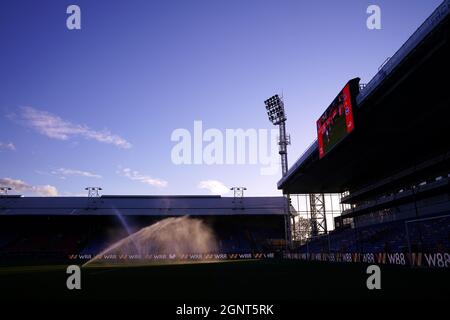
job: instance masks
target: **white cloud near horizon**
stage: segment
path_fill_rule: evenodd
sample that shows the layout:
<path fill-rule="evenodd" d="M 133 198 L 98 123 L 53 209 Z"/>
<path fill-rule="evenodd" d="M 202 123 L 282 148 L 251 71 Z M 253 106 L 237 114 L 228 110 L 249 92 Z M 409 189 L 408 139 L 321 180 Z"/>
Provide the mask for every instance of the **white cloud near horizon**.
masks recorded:
<path fill-rule="evenodd" d="M 42 196 L 58 196 L 58 191 L 54 186 L 48 185 L 42 185 L 34 186 L 27 183 L 23 181 L 18 179 L 14 179 L 6 177 L 7 178 L 0 178 L 0 186 L 13 188 L 12 189 L 13 192 L 22 193 L 30 193 Z"/>
<path fill-rule="evenodd" d="M 168 186 L 168 182 L 162 179 L 156 178 L 151 177 L 147 175 L 144 175 L 135 170 L 133 170 L 129 168 L 124 168 L 117 171 L 118 174 L 129 179 L 133 181 L 137 181 L 143 183 L 160 188 L 164 188 Z"/>
<path fill-rule="evenodd" d="M 115 134 L 113 134 L 108 130 L 97 131 L 92 129 L 85 125 L 74 124 L 61 118 L 60 117 L 45 111 L 38 110 L 32 107 L 27 106 L 25 107 L 21 107 L 21 120 L 24 120 L 26 124 L 34 129 L 38 132 L 50 138 L 61 140 L 67 140 L 71 138 L 79 136 L 89 140 L 94 140 L 103 143 L 112 144 L 120 148 L 126 149 L 131 148 L 131 144 L 123 138 Z"/>
<path fill-rule="evenodd" d="M 91 172 L 74 169 L 62 168 L 58 168 L 60 169 L 54 170 L 51 173 L 58 176 L 62 177 L 71 176 L 78 176 L 92 178 L 102 178 L 102 176 Z"/>
<path fill-rule="evenodd" d="M 198 187 L 198 188 L 202 189 L 206 189 L 210 191 L 211 194 L 219 195 L 223 195 L 229 192 L 229 188 L 226 186 L 221 182 L 217 180 L 204 180 L 199 182 Z"/>
<path fill-rule="evenodd" d="M 15 145 L 11 142 L 8 143 L 0 142 L 0 151 L 3 150 L 15 151 L 16 149 Z"/>

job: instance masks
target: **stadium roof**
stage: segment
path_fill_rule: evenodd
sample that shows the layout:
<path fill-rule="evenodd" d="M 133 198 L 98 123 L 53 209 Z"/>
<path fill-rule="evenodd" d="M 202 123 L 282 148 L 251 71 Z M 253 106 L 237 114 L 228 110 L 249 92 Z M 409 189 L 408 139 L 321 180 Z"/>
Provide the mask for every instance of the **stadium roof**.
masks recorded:
<path fill-rule="evenodd" d="M 8 197 L 0 197 L 0 215 L 114 215 L 118 212 L 124 215 L 142 215 L 165 216 L 198 215 L 285 215 L 286 201 L 284 197 L 247 197 L 239 198 L 215 196 L 105 196 L 88 198 L 88 197 Z"/>
<path fill-rule="evenodd" d="M 408 166 L 412 166 L 433 156 L 446 153 L 450 148 L 448 136 L 448 125 L 450 100 L 447 77 L 450 53 L 448 37 L 450 8 L 450 0 L 446 0 L 438 7 L 391 58 L 381 67 L 376 75 L 358 95 L 354 109 L 355 123 L 355 130 L 320 160 L 317 140 L 313 142 L 279 182 L 277 187 L 285 193 L 312 193 L 341 192 L 362 187 L 403 169 Z"/>

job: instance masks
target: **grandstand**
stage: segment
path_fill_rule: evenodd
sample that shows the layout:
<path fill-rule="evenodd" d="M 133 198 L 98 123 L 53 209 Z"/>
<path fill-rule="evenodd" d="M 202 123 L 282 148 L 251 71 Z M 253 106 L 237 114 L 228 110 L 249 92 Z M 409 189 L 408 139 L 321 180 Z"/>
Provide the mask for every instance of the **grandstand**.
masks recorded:
<path fill-rule="evenodd" d="M 309 259 L 316 254 L 323 254 L 322 259 L 334 259 L 341 254 L 397 254 L 404 257 L 405 264 L 412 263 L 412 254 L 424 254 L 429 266 L 436 266 L 427 258 L 436 256 L 445 262 L 439 266 L 450 267 L 450 141 L 448 137 L 448 127 L 450 116 L 450 94 L 446 77 L 449 67 L 450 46 L 449 37 L 450 1 L 444 1 L 379 71 L 367 85 L 359 85 L 359 78 L 349 81 L 353 117 L 350 130 L 338 137 L 328 138 L 329 132 L 333 133 L 334 119 L 328 120 L 332 104 L 318 122 L 318 137 L 278 183 L 278 188 L 293 198 L 297 195 L 339 194 L 339 200 L 343 210 L 341 215 L 333 219 L 334 226 L 311 234 L 309 240 L 293 250 L 303 258 Z M 317 231 L 318 213 L 312 202 L 309 212 L 309 220 Z M 326 138 L 334 144 L 326 145 Z M 323 122 L 328 126 L 322 129 Z M 293 210 L 295 216 L 299 210 Z"/>
<path fill-rule="evenodd" d="M 85 257 L 95 256 L 110 244 L 125 237 L 134 232 L 169 217 L 189 216 L 200 220 L 211 228 L 218 242 L 217 251 L 210 253 L 231 254 L 245 253 L 250 254 L 274 253 L 284 242 L 284 223 L 286 212 L 286 200 L 282 197 L 247 197 L 239 198 L 215 196 L 112 196 L 90 197 L 31 197 L 1 196 L 0 201 L 0 260 L 2 265 L 48 264 L 74 262 L 84 262 Z"/>

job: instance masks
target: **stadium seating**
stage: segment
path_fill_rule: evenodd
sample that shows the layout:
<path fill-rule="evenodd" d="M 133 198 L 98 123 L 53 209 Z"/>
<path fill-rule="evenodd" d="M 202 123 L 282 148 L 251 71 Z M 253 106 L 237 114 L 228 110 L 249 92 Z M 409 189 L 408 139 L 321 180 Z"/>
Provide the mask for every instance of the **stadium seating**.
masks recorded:
<path fill-rule="evenodd" d="M 409 250 L 409 245 L 412 251 L 417 252 L 435 252 L 448 250 L 450 247 L 450 215 L 440 215 L 420 220 L 403 220 L 372 225 L 360 228 L 355 228 L 333 231 L 326 235 L 321 236 L 311 240 L 306 244 L 297 249 L 299 253 L 322 253 L 329 252 L 334 253 L 357 252 L 368 253 L 391 252 L 403 252 Z"/>
<path fill-rule="evenodd" d="M 96 255 L 113 243 L 127 235 L 122 225 L 118 224 L 116 217 L 97 217 L 93 216 L 67 217 L 27 217 L 28 224 L 23 224 L 21 217 L 11 217 L 0 224 L 0 265 L 32 263 L 65 262 L 73 256 L 81 256 Z M 284 235 L 283 224 L 272 221 L 270 217 L 264 217 L 257 219 L 248 218 L 243 216 L 233 216 L 231 217 L 214 217 L 209 220 L 204 218 L 205 222 L 211 226 L 218 241 L 218 248 L 216 253 L 256 253 L 273 252 L 273 247 L 270 246 L 270 239 L 283 239 Z M 150 225 L 159 220 L 151 220 L 144 218 L 136 218 L 132 221 L 136 230 Z"/>

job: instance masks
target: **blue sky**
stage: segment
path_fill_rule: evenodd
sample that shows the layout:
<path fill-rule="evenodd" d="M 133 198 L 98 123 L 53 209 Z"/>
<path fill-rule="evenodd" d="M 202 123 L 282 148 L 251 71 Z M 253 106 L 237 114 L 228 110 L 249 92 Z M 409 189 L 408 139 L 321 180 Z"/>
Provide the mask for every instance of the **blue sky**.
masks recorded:
<path fill-rule="evenodd" d="M 16 187 L 16 193 L 31 195 L 82 195 L 85 186 L 102 186 L 105 194 L 207 194 L 220 190 L 220 186 L 247 186 L 247 195 L 277 195 L 276 184 L 281 174 L 262 176 L 259 165 L 175 165 L 171 159 L 171 151 L 175 144 L 169 137 L 176 128 L 185 128 L 192 132 L 195 120 L 201 120 L 205 129 L 273 129 L 266 117 L 263 100 L 276 93 L 283 93 L 288 117 L 287 127 L 293 141 L 289 149 L 289 163 L 293 163 L 316 136 L 315 122 L 346 82 L 357 76 L 367 83 L 386 58 L 392 55 L 441 2 L 432 0 L 396 1 L 236 1 L 232 0 L 186 1 L 48 1 L 4 0 L 0 5 L 0 154 L 0 183 Z M 382 30 L 369 30 L 366 26 L 367 8 L 371 3 L 380 6 Z M 68 30 L 66 9 L 71 3 L 81 7 L 81 30 Z"/>

